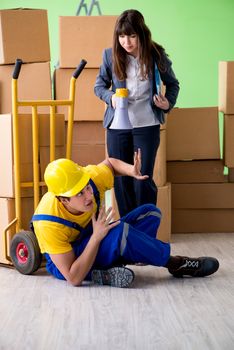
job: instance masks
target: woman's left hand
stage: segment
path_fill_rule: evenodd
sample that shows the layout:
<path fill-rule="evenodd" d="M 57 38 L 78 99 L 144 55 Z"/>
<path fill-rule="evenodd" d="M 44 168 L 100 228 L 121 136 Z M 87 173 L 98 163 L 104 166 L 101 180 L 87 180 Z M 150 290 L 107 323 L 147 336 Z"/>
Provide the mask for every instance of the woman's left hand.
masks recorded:
<path fill-rule="evenodd" d="M 144 180 L 150 177 L 147 175 L 142 175 L 141 172 L 141 150 L 139 147 L 138 150 L 134 152 L 134 158 L 133 173 L 133 177 L 139 180 Z"/>
<path fill-rule="evenodd" d="M 157 107 L 162 109 L 163 110 L 168 110 L 170 106 L 169 103 L 169 102 L 165 96 L 164 97 L 161 93 L 158 95 L 154 95 L 153 98 L 154 103 Z"/>

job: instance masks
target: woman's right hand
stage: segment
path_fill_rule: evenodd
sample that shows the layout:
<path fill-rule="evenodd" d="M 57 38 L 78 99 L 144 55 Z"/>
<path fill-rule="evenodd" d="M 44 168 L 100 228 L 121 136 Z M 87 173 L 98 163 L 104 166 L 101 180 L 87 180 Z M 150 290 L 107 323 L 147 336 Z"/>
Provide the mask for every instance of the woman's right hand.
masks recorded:
<path fill-rule="evenodd" d="M 99 214 L 97 220 L 94 213 L 92 217 L 93 231 L 93 236 L 99 241 L 100 241 L 108 234 L 109 230 L 118 225 L 119 221 L 112 222 L 114 219 L 115 212 L 112 209 L 112 207 L 108 208 L 108 209 L 105 213 L 105 209 L 103 205 L 100 209 Z"/>

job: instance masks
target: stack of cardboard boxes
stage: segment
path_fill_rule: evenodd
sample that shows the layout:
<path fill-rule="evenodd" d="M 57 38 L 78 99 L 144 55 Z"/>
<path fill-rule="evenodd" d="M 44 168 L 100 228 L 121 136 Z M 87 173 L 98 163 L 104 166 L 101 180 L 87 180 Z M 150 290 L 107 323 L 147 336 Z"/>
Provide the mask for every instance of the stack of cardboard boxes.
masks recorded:
<path fill-rule="evenodd" d="M 166 158 L 166 154 L 167 126 L 167 122 L 161 126 L 160 131 L 160 144 L 157 152 L 154 170 L 154 175 L 153 177 L 158 189 L 157 205 L 160 209 L 162 213 L 162 217 L 160 226 L 157 234 L 157 238 L 165 242 L 169 242 L 171 239 L 171 183 L 167 180 Z"/>
<path fill-rule="evenodd" d="M 96 164 L 105 158 L 105 131 L 102 124 L 104 112 L 104 103 L 97 98 L 94 93 L 94 87 L 99 68 L 102 62 L 102 55 L 104 48 L 111 47 L 114 27 L 117 16 L 68 16 L 59 18 L 59 40 L 60 44 L 59 59 L 59 68 L 55 69 L 54 80 L 55 99 L 63 99 L 68 97 L 68 90 L 70 79 L 75 69 L 83 58 L 86 60 L 87 64 L 78 79 L 76 85 L 76 89 L 73 136 L 72 159 L 81 165 Z M 56 110 L 60 113 L 65 113 L 65 118 L 67 121 L 67 114 L 63 107 L 60 107 Z"/>
<path fill-rule="evenodd" d="M 230 215 L 229 210 L 233 208 L 232 203 L 232 184 L 228 183 L 227 176 L 224 175 L 224 165 L 220 153 L 219 130 L 219 116 L 217 107 L 208 107 L 204 108 L 176 108 L 168 115 L 167 126 L 168 135 L 167 140 L 167 176 L 172 185 L 172 233 L 195 232 L 227 232 L 234 228 L 230 221 L 225 219 Z"/>
<path fill-rule="evenodd" d="M 47 10 L 15 9 L 0 11 L 0 137 L 1 141 L 0 162 L 1 173 L 0 194 L 0 262 L 5 263 L 3 251 L 4 243 L 3 231 L 7 226 L 15 217 L 14 167 L 13 144 L 12 105 L 11 81 L 15 62 L 17 58 L 22 59 L 23 63 L 19 77 L 18 84 L 18 94 L 19 100 L 46 100 L 51 99 L 52 92 L 51 87 L 50 56 Z M 19 138 L 20 168 L 21 182 L 33 182 L 32 129 L 31 107 L 26 107 L 19 107 Z M 48 159 L 49 139 L 49 135 L 44 132 L 49 129 L 49 119 L 47 107 L 38 107 L 39 118 L 40 150 Z M 28 229 L 30 220 L 34 209 L 32 188 L 23 188 L 21 192 L 22 202 L 22 224 L 24 229 Z M 63 123 L 60 128 L 60 132 L 64 133 L 64 117 L 60 116 L 59 118 Z M 65 142 L 65 138 L 60 135 L 59 140 L 60 144 Z"/>
<path fill-rule="evenodd" d="M 220 61 L 219 64 L 219 111 L 223 114 L 224 128 L 224 149 L 223 153 L 224 163 L 227 168 L 228 166 L 228 172 L 229 182 L 234 182 L 234 61 Z"/>

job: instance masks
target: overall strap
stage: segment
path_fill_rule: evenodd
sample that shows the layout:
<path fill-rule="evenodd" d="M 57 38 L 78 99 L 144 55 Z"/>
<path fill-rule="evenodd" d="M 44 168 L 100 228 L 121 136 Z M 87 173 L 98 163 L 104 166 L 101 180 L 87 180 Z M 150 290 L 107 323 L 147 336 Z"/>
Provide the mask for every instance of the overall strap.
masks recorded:
<path fill-rule="evenodd" d="M 81 232 L 83 229 L 80 225 L 75 222 L 70 221 L 57 216 L 44 214 L 34 214 L 31 221 L 37 221 L 41 220 L 46 221 L 50 221 L 62 224 L 71 228 L 73 228 Z"/>

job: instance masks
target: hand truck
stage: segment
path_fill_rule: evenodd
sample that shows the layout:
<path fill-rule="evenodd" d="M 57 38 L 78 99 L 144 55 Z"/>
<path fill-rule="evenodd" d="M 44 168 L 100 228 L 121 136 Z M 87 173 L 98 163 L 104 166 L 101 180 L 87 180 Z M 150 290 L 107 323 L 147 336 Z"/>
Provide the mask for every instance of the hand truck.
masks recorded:
<path fill-rule="evenodd" d="M 70 82 L 69 95 L 69 99 L 65 100 L 26 100 L 18 101 L 18 79 L 23 61 L 17 58 L 14 68 L 12 79 L 12 91 L 13 143 L 14 169 L 15 210 L 15 217 L 4 230 L 3 236 L 4 246 L 4 251 L 5 261 L 10 262 L 4 266 L 15 267 L 20 273 L 28 275 L 38 270 L 42 262 L 42 257 L 38 243 L 34 232 L 22 229 L 22 223 L 21 192 L 22 188 L 33 187 L 34 207 L 35 211 L 40 199 L 40 187 L 45 185 L 44 181 L 39 182 L 39 166 L 38 162 L 39 146 L 38 114 L 37 109 L 40 106 L 49 106 L 50 112 L 50 161 L 55 160 L 55 136 L 56 106 L 62 105 L 68 107 L 68 121 L 66 141 L 66 158 L 71 159 L 74 112 L 75 90 L 75 84 L 78 77 L 84 68 L 87 62 L 83 58 L 72 75 Z M 20 166 L 19 137 L 18 106 L 28 106 L 32 107 L 32 129 L 33 161 L 33 182 L 21 182 Z M 10 228 L 14 232 L 10 237 L 9 232 Z"/>

